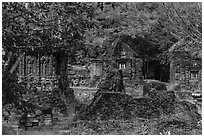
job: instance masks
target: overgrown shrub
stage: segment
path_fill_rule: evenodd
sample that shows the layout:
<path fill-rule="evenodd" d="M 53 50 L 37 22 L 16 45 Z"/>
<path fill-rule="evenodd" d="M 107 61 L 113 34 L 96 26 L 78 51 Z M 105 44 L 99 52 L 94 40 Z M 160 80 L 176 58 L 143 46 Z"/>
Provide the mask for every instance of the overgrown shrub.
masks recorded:
<path fill-rule="evenodd" d="M 96 94 L 93 100 L 89 105 L 84 108 L 86 109 L 82 109 L 80 116 L 80 119 L 109 119 L 111 118 L 115 119 L 120 118 L 124 118 L 127 112 L 125 108 L 126 108 L 125 104 L 130 98 L 130 96 L 126 95 L 116 94 L 112 93 L 108 94 L 104 93 L 105 94 L 101 93 L 102 94 L 98 93 L 100 94 Z"/>
<path fill-rule="evenodd" d="M 176 96 L 177 96 L 181 99 L 187 99 L 192 98 L 192 92 L 188 91 L 177 91 L 175 92 Z"/>
<path fill-rule="evenodd" d="M 22 99 L 22 95 L 27 92 L 26 88 L 23 85 L 23 84 L 18 83 L 16 79 L 15 80 L 14 76 L 10 75 L 9 72 L 4 72 L 4 74 L 2 78 L 2 104 L 3 106 L 7 104 L 15 104 L 13 105 L 18 106 Z"/>
<path fill-rule="evenodd" d="M 101 78 L 100 76 L 94 75 L 92 80 L 90 82 L 89 87 L 96 87 Z"/>

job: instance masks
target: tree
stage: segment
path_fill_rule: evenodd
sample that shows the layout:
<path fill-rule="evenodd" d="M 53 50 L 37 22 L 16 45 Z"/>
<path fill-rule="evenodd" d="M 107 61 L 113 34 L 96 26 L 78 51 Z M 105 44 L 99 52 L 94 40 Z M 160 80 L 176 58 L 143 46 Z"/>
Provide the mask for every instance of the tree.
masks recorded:
<path fill-rule="evenodd" d="M 168 68 L 169 60 L 169 50 L 175 47 L 176 43 L 181 41 L 185 41 L 186 43 L 182 48 L 189 50 L 193 54 L 201 54 L 201 32 L 202 28 L 201 15 L 201 3 L 135 3 L 116 3 L 106 2 L 104 3 L 98 3 L 92 20 L 94 21 L 97 27 L 94 28 L 90 31 L 86 32 L 88 42 L 86 43 L 91 45 L 90 48 L 97 48 L 93 51 L 97 51 L 103 54 L 104 48 L 101 46 L 94 46 L 98 44 L 101 45 L 105 39 L 111 39 L 115 37 L 125 36 L 124 42 L 125 41 L 130 44 L 133 49 L 140 53 L 141 57 L 144 58 L 144 62 L 149 62 L 149 60 L 156 60 L 163 64 L 165 68 Z"/>
<path fill-rule="evenodd" d="M 200 54 L 200 58 L 201 57 L 201 53 L 202 33 L 202 10 L 201 3 L 193 2 L 189 3 L 165 3 L 163 4 L 165 12 L 164 10 L 164 12 L 167 18 L 166 22 L 164 22 L 164 25 L 167 31 L 168 31 L 176 38 L 180 41 L 184 40 L 186 43 L 185 48 L 187 48 L 189 52 L 190 51 L 192 55 L 196 54 Z"/>
<path fill-rule="evenodd" d="M 50 54 L 54 55 L 57 61 L 56 66 L 60 69 L 56 69 L 57 75 L 60 75 L 59 83 L 60 93 L 60 98 L 65 99 L 64 95 L 64 91 L 70 90 L 68 88 L 67 81 L 66 70 L 67 62 L 78 55 L 75 53 L 85 50 L 83 40 L 84 42 L 84 30 L 92 26 L 88 24 L 92 14 L 92 5 L 89 3 L 56 3 L 38 2 L 34 3 L 24 2 L 17 3 L 17 2 L 2 3 L 2 45 L 5 55 L 4 59 L 3 84 L 3 96 L 4 100 L 10 100 L 14 101 L 16 97 L 17 104 L 20 98 L 17 94 L 23 94 L 21 88 L 19 88 L 23 85 L 17 83 L 17 80 L 13 76 L 19 59 L 24 52 L 34 55 L 41 54 L 39 55 Z M 16 91 L 16 88 L 21 89 Z M 6 85 L 10 83 L 10 86 Z M 11 86 L 11 88 L 6 88 Z"/>
<path fill-rule="evenodd" d="M 92 9 L 90 3 L 44 3 L 38 2 L 40 3 L 3 3 L 2 33 L 3 37 L 3 48 L 6 54 L 13 51 L 13 50 L 21 52 L 22 51 L 33 52 L 40 49 L 41 53 L 49 53 L 53 54 L 57 52 L 63 52 L 66 54 L 70 53 L 68 57 L 72 57 L 77 51 L 83 49 L 83 35 L 85 28 L 89 28 L 89 19 L 91 15 Z"/>
<path fill-rule="evenodd" d="M 194 54 L 201 53 L 201 38 L 202 34 L 201 9 L 201 3 L 127 3 L 129 2 L 121 3 L 106 2 L 92 3 L 83 3 L 71 2 L 67 3 L 39 2 L 32 3 L 26 2 L 17 3 L 17 2 L 2 3 L 2 46 L 5 53 L 5 69 L 10 70 L 15 70 L 15 63 L 24 51 L 32 53 L 38 52 L 56 55 L 58 62 L 58 68 L 64 68 L 57 72 L 62 78 L 60 81 L 66 80 L 65 75 L 67 62 L 75 62 L 75 64 L 86 64 L 91 56 L 87 53 L 93 52 L 95 58 L 96 57 L 104 53 L 105 49 L 103 42 L 108 39 L 111 41 L 118 37 L 122 37 L 125 42 L 130 45 L 132 49 L 137 51 L 142 59 L 146 62 L 153 59 L 161 62 L 161 64 L 168 64 L 168 50 L 175 43 L 183 40 L 188 43 L 183 47 L 186 48 Z M 60 55 L 56 53 L 61 53 Z"/>

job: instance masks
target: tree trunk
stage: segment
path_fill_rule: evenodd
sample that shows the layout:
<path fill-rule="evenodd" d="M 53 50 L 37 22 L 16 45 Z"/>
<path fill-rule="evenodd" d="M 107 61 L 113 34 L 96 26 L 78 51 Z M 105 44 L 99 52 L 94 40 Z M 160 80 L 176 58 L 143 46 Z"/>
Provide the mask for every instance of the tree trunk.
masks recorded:
<path fill-rule="evenodd" d="M 162 71 L 162 67 L 161 66 L 160 73 L 160 81 L 162 81 L 162 75 L 163 77 L 162 73 L 163 75 Z"/>
<path fill-rule="evenodd" d="M 60 74 L 59 87 L 62 92 L 66 91 L 68 86 L 67 71 L 67 57 L 65 56 L 64 58 L 64 56 L 60 58 L 60 64 L 61 62 L 60 67 Z"/>
<path fill-rule="evenodd" d="M 24 55 L 24 53 L 20 55 L 10 70 L 11 75 L 16 69 L 19 64 L 21 59 Z"/>
<path fill-rule="evenodd" d="M 174 84 L 175 82 L 175 69 L 174 62 L 172 60 L 170 63 L 170 83 Z"/>
<path fill-rule="evenodd" d="M 62 92 L 66 91 L 68 85 L 65 83 L 68 83 L 67 76 L 67 64 L 68 60 L 66 55 L 61 55 L 57 54 L 55 57 L 56 61 L 55 64 L 56 62 L 55 67 L 55 74 L 57 75 L 58 81 L 58 85 L 60 92 Z"/>
<path fill-rule="evenodd" d="M 69 88 L 69 81 L 67 75 L 67 66 L 68 58 L 65 54 L 63 57 L 63 55 L 61 56 L 57 56 L 56 59 L 57 61 L 56 68 L 57 66 L 56 71 L 60 71 L 55 73 L 58 75 L 59 90 L 59 94 L 61 99 L 64 103 L 66 108 L 64 109 L 66 109 L 65 114 L 67 116 L 72 116 L 74 113 L 75 107 L 74 107 L 77 102 L 75 99 L 74 95 L 74 91 L 73 90 Z"/>
<path fill-rule="evenodd" d="M 6 62 L 5 63 L 4 70 L 5 70 L 9 69 L 7 67 L 9 66 L 13 53 L 11 52 L 8 53 L 8 58 Z"/>
<path fill-rule="evenodd" d="M 143 79 L 148 79 L 149 73 L 149 69 L 148 71 L 149 67 L 149 65 L 148 67 L 149 63 L 148 58 L 144 63 L 144 76 L 145 78 Z"/>

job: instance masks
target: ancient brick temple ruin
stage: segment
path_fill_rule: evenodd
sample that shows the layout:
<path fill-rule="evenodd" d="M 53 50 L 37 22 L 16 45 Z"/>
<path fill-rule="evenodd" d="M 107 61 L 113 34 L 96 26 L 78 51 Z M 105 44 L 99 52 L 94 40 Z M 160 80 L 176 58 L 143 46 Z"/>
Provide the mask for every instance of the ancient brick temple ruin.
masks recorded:
<path fill-rule="evenodd" d="M 67 70 L 66 72 L 66 76 L 71 79 L 72 83 L 77 81 L 77 86 L 83 85 L 88 86 L 91 81 L 93 81 L 93 78 L 96 77 L 100 78 L 103 74 L 106 66 L 109 65 L 115 68 L 123 70 L 122 71 L 125 79 L 140 80 L 142 77 L 142 59 L 138 57 L 137 53 L 133 50 L 125 43 L 120 40 L 120 38 L 116 38 L 113 42 L 104 42 L 104 46 L 108 47 L 104 53 L 100 56 L 96 58 L 90 58 L 90 64 L 87 71 L 87 68 L 79 67 L 68 64 L 64 66 Z M 55 69 L 60 69 L 56 62 L 59 62 L 54 54 L 40 54 L 36 52 L 35 53 L 29 52 L 30 53 L 25 52 L 19 59 L 18 69 L 17 73 L 19 82 L 23 82 L 29 88 L 37 87 L 37 89 L 42 90 L 51 90 L 56 87 L 58 87 L 59 74 L 56 74 L 56 72 L 61 72 Z"/>
<path fill-rule="evenodd" d="M 124 78 L 137 80 L 141 79 L 142 75 L 142 59 L 138 57 L 137 58 L 137 53 L 133 50 L 127 44 L 123 42 L 118 38 L 111 43 L 109 42 L 103 42 L 107 45 L 103 45 L 108 47 L 104 53 L 104 54 L 96 58 L 92 59 L 91 60 L 92 69 L 91 72 L 91 77 L 98 76 L 102 75 L 103 73 L 104 68 L 108 65 L 112 66 L 114 68 L 121 69 L 123 73 Z"/>
<path fill-rule="evenodd" d="M 190 56 L 190 53 L 182 50 L 176 50 L 172 52 L 171 60 L 170 65 L 170 81 L 171 83 L 185 85 L 185 86 L 194 88 L 199 87 L 201 90 L 202 78 L 202 62 L 201 58 L 197 58 Z"/>
<path fill-rule="evenodd" d="M 24 82 L 27 87 L 30 88 L 37 87 L 38 90 L 50 90 L 58 86 L 58 83 L 57 76 L 55 73 L 55 67 L 54 65 L 55 61 L 55 57 L 54 59 L 53 55 L 41 55 L 43 56 L 38 55 L 36 56 L 25 54 L 21 57 L 19 64 L 18 71 L 17 73 L 19 82 Z"/>

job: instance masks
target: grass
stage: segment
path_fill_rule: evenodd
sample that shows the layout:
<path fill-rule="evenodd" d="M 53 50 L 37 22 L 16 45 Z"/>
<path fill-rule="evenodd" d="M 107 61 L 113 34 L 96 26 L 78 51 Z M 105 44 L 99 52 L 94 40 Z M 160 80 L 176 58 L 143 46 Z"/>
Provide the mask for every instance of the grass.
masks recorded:
<path fill-rule="evenodd" d="M 109 120 L 103 121 L 99 120 L 95 121 L 76 121 L 71 123 L 67 123 L 62 125 L 55 125 L 52 127 L 40 127 L 32 128 L 26 131 L 24 130 L 19 130 L 18 133 L 19 135 L 158 135 L 162 134 L 163 135 L 167 134 L 176 135 L 201 135 L 202 133 L 202 124 L 200 127 L 194 128 L 179 128 L 174 126 L 170 126 L 167 128 L 160 131 L 160 129 L 158 125 L 158 119 L 145 120 L 137 119 L 134 119 L 130 120 Z M 11 129 L 12 128 L 7 128 L 3 127 L 3 134 L 7 134 L 5 132 L 9 133 L 11 136 L 11 134 L 16 136 L 17 132 Z"/>
<path fill-rule="evenodd" d="M 185 135 L 201 135 L 202 133 L 202 122 L 199 126 L 195 127 L 177 127 L 173 125 L 170 126 L 162 129 L 158 128 L 160 119 L 153 119 L 147 120 L 135 118 L 136 119 L 126 120 L 108 120 L 104 121 L 100 120 L 92 121 L 79 121 L 81 120 L 73 121 L 68 120 L 64 117 L 54 125 L 51 127 L 39 127 L 31 128 L 28 130 L 18 130 L 18 134 L 21 135 L 158 135 L 162 134 Z M 96 89 L 83 89 L 77 88 L 76 87 L 75 92 L 76 99 L 80 101 L 81 103 L 88 104 L 94 96 Z M 17 131 L 10 127 L 3 125 L 2 128 L 2 134 L 11 135 L 16 135 Z M 131 88 L 129 93 L 134 92 Z"/>

